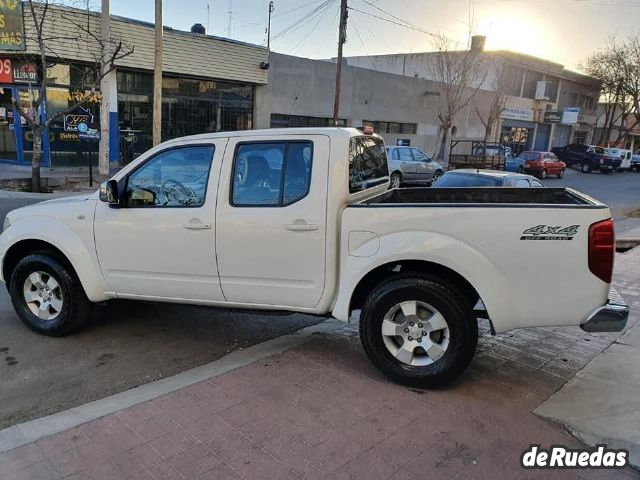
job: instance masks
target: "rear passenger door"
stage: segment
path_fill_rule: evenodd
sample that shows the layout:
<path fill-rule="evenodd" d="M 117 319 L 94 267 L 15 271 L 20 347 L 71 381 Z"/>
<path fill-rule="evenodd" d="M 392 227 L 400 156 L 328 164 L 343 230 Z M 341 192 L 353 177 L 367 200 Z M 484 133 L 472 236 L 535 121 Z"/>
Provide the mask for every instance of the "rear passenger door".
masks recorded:
<path fill-rule="evenodd" d="M 409 180 L 415 180 L 417 173 L 416 163 L 410 148 L 408 147 L 400 147 L 397 149 L 399 157 L 400 166 L 404 179 Z"/>
<path fill-rule="evenodd" d="M 226 300 L 232 303 L 269 306 L 283 308 L 292 307 L 313 308 L 320 300 L 325 280 L 325 252 L 327 185 L 330 138 L 319 135 L 285 135 L 279 136 L 251 137 L 251 141 L 240 141 L 231 137 L 226 152 L 218 192 L 218 201 L 216 209 L 216 247 L 221 285 Z"/>

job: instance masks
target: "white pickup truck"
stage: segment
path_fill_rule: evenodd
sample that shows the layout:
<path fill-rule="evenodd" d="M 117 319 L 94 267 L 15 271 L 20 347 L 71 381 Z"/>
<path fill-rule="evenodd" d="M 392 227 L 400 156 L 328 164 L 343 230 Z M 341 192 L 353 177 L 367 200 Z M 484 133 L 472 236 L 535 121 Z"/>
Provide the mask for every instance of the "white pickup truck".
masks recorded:
<path fill-rule="evenodd" d="M 384 142 L 377 136 L 346 127 L 230 132 L 175 139 L 157 146 L 116 174 L 93 195 L 54 200 L 9 212 L 0 239 L 1 276 L 8 286 L 16 312 L 26 325 L 39 333 L 55 336 L 69 334 L 86 324 L 93 303 L 119 298 L 194 304 L 240 309 L 285 311 L 330 316 L 346 321 L 360 313 L 360 337 L 367 355 L 382 372 L 399 382 L 422 387 L 443 384 L 463 371 L 474 355 L 478 338 L 477 317 L 489 317 L 494 333 L 530 326 L 580 325 L 585 331 L 619 331 L 626 325 L 629 309 L 610 286 L 615 245 L 610 209 L 595 200 L 568 189 L 512 189 L 508 188 L 452 189 L 422 188 L 388 190 L 389 176 Z"/>

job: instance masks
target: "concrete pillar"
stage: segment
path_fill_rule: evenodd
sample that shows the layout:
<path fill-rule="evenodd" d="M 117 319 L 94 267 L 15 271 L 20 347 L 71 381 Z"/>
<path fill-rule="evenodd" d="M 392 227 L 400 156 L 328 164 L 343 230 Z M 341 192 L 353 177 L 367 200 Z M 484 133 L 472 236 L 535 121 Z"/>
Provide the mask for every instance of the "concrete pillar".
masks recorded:
<path fill-rule="evenodd" d="M 116 71 L 112 70 L 102 78 L 100 86 L 101 92 L 101 111 L 100 120 L 101 136 L 99 146 L 99 173 L 107 176 L 111 168 L 117 168 L 119 161 L 119 136 L 117 92 L 117 78 Z M 101 37 L 105 51 L 104 55 L 108 59 L 111 54 L 110 50 L 111 46 L 110 4 L 110 0 L 102 0 L 101 29 Z M 102 66 L 103 72 L 109 70 L 110 65 L 105 64 Z"/>

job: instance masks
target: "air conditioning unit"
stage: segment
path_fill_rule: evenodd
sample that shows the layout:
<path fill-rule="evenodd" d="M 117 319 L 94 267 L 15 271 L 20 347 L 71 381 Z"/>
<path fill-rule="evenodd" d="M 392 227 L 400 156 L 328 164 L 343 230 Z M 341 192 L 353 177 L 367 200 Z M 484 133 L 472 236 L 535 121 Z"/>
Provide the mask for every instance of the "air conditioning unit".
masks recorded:
<path fill-rule="evenodd" d="M 538 81 L 536 87 L 535 100 L 540 100 L 549 101 L 550 99 L 549 90 L 552 82 L 542 81 Z"/>

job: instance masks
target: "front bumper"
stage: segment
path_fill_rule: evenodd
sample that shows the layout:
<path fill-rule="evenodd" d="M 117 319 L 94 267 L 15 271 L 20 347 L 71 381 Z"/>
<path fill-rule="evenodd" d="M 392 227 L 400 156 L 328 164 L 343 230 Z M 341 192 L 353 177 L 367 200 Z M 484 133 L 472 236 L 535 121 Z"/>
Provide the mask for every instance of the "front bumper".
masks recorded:
<path fill-rule="evenodd" d="M 591 333 L 596 332 L 618 332 L 623 330 L 627 323 L 630 309 L 615 288 L 611 287 L 610 290 L 607 304 L 601 307 L 591 314 L 589 318 L 579 326 L 585 331 Z"/>

